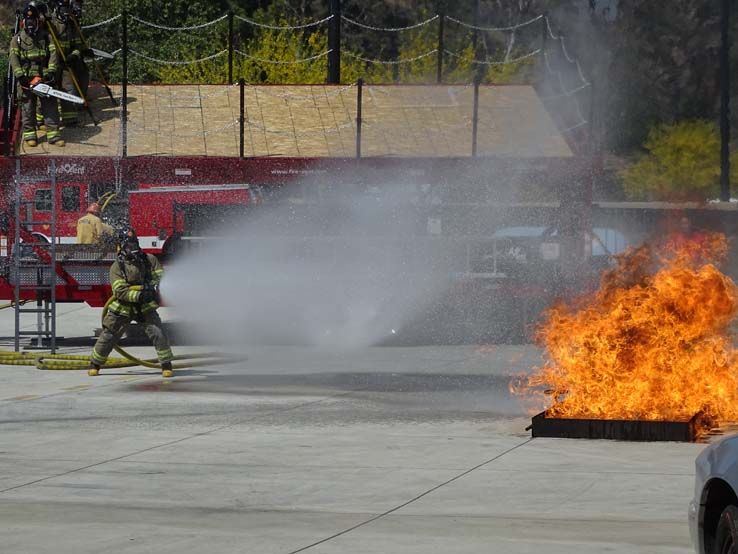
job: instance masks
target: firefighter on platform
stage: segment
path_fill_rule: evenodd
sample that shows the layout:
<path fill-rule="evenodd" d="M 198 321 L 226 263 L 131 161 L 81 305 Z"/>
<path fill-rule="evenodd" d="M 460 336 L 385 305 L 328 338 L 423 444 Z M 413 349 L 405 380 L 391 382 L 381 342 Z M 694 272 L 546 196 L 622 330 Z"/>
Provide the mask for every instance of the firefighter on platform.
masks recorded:
<path fill-rule="evenodd" d="M 60 49 L 59 56 L 62 67 L 60 79 L 60 89 L 70 94 L 77 96 L 86 95 L 89 83 L 89 70 L 83 58 L 86 53 L 83 42 L 77 31 L 76 27 L 71 19 L 75 11 L 74 6 L 71 0 L 52 0 L 52 14 L 48 21 L 52 40 L 56 39 L 57 45 Z M 79 105 L 62 100 L 60 104 L 62 121 L 65 128 L 78 125 Z"/>
<path fill-rule="evenodd" d="M 29 3 L 23 10 L 20 30 L 11 40 L 9 52 L 10 64 L 18 85 L 18 101 L 21 106 L 23 140 L 28 147 L 35 147 L 38 143 L 36 128 L 36 105 L 40 101 L 46 127 L 46 134 L 48 142 L 57 146 L 64 146 L 64 141 L 59 132 L 59 117 L 56 100 L 48 98 L 40 98 L 30 91 L 31 82 L 37 77 L 50 86 L 56 81 L 56 74 L 59 64 L 58 53 L 47 31 L 43 27 L 42 15 L 36 5 Z"/>
<path fill-rule="evenodd" d="M 87 372 L 91 376 L 97 376 L 112 350 L 133 320 L 143 325 L 147 335 L 154 345 L 161 368 L 163 377 L 173 377 L 172 361 L 173 355 L 169 341 L 162 328 L 162 322 L 156 310 L 159 306 L 159 298 L 158 287 L 164 270 L 156 257 L 141 250 L 135 231 L 129 229 L 121 232 L 119 239 L 118 258 L 110 268 L 110 281 L 112 286 L 113 298 L 102 323 L 102 330 L 91 354 L 91 369 Z"/>
<path fill-rule="evenodd" d="M 40 25 L 42 29 L 46 29 L 46 23 L 48 16 L 48 6 L 44 1 L 38 0 L 30 0 L 26 5 L 34 6 L 39 10 L 40 16 Z M 37 102 L 36 113 L 36 124 L 38 130 L 42 131 L 46 130 L 41 102 Z"/>
<path fill-rule="evenodd" d="M 115 229 L 101 220 L 101 210 L 98 202 L 94 202 L 89 205 L 85 214 L 77 220 L 77 244 L 97 244 L 102 242 L 106 242 L 106 238 L 113 238 L 115 235 Z"/>

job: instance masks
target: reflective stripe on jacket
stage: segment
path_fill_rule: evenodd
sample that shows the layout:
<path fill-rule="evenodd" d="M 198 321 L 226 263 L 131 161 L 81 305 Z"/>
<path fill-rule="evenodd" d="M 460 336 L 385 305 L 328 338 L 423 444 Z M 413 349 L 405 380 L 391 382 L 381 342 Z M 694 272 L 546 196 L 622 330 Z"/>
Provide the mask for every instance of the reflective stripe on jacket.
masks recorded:
<path fill-rule="evenodd" d="M 150 254 L 146 254 L 148 265 L 142 260 L 134 262 L 122 257 L 111 266 L 110 273 L 110 280 L 115 300 L 109 305 L 109 310 L 127 317 L 135 318 L 137 314 L 144 314 L 156 310 L 159 306 L 155 300 L 144 303 L 139 302 L 141 291 L 131 289 L 132 286 L 149 284 L 157 287 L 163 274 L 163 269 L 157 258 Z"/>
<path fill-rule="evenodd" d="M 77 220 L 77 244 L 94 244 L 100 241 L 104 234 L 112 235 L 115 233 L 115 229 L 109 225 L 105 224 L 98 216 L 88 213 Z"/>
<path fill-rule="evenodd" d="M 42 76 L 47 71 L 55 72 L 59 65 L 58 53 L 46 30 L 40 29 L 35 37 L 30 37 L 23 29 L 11 39 L 9 54 L 9 61 L 15 77 L 26 76 L 31 77 Z"/>

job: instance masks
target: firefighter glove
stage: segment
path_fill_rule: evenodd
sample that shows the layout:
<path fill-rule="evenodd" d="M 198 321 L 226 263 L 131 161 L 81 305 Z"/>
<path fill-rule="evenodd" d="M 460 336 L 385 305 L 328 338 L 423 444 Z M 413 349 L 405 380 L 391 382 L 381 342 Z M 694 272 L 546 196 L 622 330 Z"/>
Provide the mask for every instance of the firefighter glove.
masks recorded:
<path fill-rule="evenodd" d="M 92 58 L 94 57 L 94 53 L 92 49 L 90 48 L 83 48 L 81 52 L 81 57 L 86 58 Z"/>
<path fill-rule="evenodd" d="M 153 301 L 160 303 L 160 298 L 158 289 L 154 285 L 146 284 L 143 289 L 139 298 L 141 302 L 145 303 Z"/>
<path fill-rule="evenodd" d="M 155 300 L 155 292 L 149 289 L 145 289 L 140 293 L 139 298 L 139 302 L 143 303 L 147 303 L 152 301 Z"/>
<path fill-rule="evenodd" d="M 17 83 L 23 88 L 28 88 L 30 84 L 30 78 L 26 75 L 22 75 L 17 78 Z"/>
<path fill-rule="evenodd" d="M 52 85 L 55 81 L 56 77 L 55 72 L 47 72 L 44 76 L 43 78 L 43 82 L 47 84 Z"/>

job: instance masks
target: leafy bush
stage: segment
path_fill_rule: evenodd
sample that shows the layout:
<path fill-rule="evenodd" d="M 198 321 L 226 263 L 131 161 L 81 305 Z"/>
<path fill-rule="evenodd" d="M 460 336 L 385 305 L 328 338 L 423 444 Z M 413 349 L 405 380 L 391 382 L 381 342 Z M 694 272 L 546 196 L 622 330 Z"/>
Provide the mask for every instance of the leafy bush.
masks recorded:
<path fill-rule="evenodd" d="M 626 195 L 631 199 L 644 200 L 701 200 L 719 197 L 720 159 L 720 142 L 717 128 L 714 123 L 702 120 L 695 120 L 659 125 L 652 127 L 643 146 L 647 152 L 636 162 L 621 172 Z M 734 168 L 738 162 L 738 153 L 734 152 L 731 156 L 731 164 Z M 738 184 L 738 179 L 734 170 L 731 186 L 734 190 Z"/>

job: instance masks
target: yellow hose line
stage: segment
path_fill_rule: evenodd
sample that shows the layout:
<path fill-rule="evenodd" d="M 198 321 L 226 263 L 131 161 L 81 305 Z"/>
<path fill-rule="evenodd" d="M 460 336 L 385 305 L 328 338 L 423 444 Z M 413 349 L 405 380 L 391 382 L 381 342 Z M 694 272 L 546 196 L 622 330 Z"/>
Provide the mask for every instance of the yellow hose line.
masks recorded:
<path fill-rule="evenodd" d="M 15 301 L 11 301 L 11 302 L 6 304 L 0 305 L 0 309 L 4 309 L 14 307 L 15 305 Z M 20 303 L 18 304 L 23 305 L 27 303 L 33 301 L 31 300 L 22 300 L 18 302 Z"/>
<path fill-rule="evenodd" d="M 0 365 L 16 365 L 35 366 L 41 369 L 58 369 L 62 368 L 75 369 L 89 369 L 89 357 L 76 355 L 20 353 L 5 351 L 0 352 Z M 123 367 L 136 365 L 135 363 L 119 358 L 112 358 L 107 361 L 104 367 Z"/>
<path fill-rule="evenodd" d="M 90 367 L 89 359 L 87 362 L 73 361 L 66 362 L 49 360 L 39 360 L 36 365 L 37 369 L 48 370 L 88 370 Z M 110 359 L 103 367 L 106 369 L 120 368 L 127 367 L 132 367 L 136 365 L 135 363 L 126 361 L 125 360 L 118 362 Z"/>
<path fill-rule="evenodd" d="M 126 359 L 137 364 L 154 369 L 158 369 L 161 367 L 159 363 L 155 363 L 140 359 L 132 355 L 117 345 L 114 347 L 115 351 L 122 355 Z M 103 308 L 101 319 L 103 322 L 109 309 L 109 305 L 114 301 L 115 297 L 111 296 L 107 301 Z M 136 285 L 129 288 L 133 290 L 142 290 L 143 287 Z"/>
<path fill-rule="evenodd" d="M 100 207 L 101 213 L 105 213 L 104 212 L 110 202 L 115 198 L 116 194 L 113 192 L 109 192 L 104 195 L 99 200 L 105 199 Z"/>
<path fill-rule="evenodd" d="M 68 354 L 54 354 L 4 351 L 0 351 L 0 365 L 19 366 L 34 366 L 39 369 L 46 370 L 88 370 L 91 366 L 89 356 Z M 245 356 L 231 356 L 218 352 L 208 352 L 177 355 L 173 356 L 173 360 L 181 360 L 183 363 L 173 363 L 172 367 L 176 369 L 227 364 L 244 360 Z M 121 354 L 124 358 L 109 358 L 101 368 L 105 369 L 142 366 L 156 369 L 160 369 L 161 366 L 157 359 L 139 359 L 118 346 L 114 349 Z M 114 297 L 110 297 L 103 308 L 102 316 L 103 320 Z M 134 286 L 133 290 L 141 290 L 141 286 Z"/>
<path fill-rule="evenodd" d="M 31 360 L 20 360 L 13 362 L 6 363 L 0 358 L 0 364 L 11 365 L 35 365 L 38 369 L 51 370 L 86 370 L 90 368 L 89 358 L 77 356 L 72 357 L 68 360 L 62 359 L 46 359 L 46 356 L 40 356 Z M 213 353 L 199 354 L 177 356 L 173 359 L 186 360 L 195 360 L 198 358 L 204 358 L 198 361 L 189 361 L 179 364 L 173 364 L 173 368 L 177 368 L 181 369 L 185 368 L 218 365 L 228 363 L 232 363 L 239 360 L 239 358 L 219 356 Z M 119 358 L 109 358 L 102 369 L 107 369 L 139 366 L 141 363 Z M 160 366 L 156 359 L 147 359 L 146 361 L 152 364 L 157 370 Z"/>

